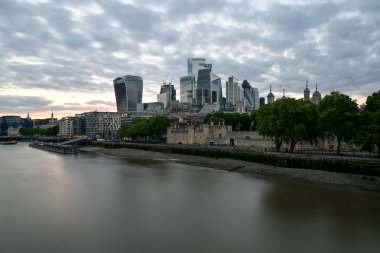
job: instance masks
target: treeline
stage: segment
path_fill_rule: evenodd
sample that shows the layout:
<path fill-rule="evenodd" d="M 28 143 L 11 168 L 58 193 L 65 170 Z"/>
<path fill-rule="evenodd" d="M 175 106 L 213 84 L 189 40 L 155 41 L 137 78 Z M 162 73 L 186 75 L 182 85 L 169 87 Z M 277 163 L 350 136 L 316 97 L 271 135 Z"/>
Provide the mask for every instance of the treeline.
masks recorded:
<path fill-rule="evenodd" d="M 19 131 L 21 135 L 26 136 L 57 136 L 59 131 L 59 126 L 53 126 L 55 127 L 45 128 L 38 128 L 40 127 L 34 128 L 29 127 L 19 128 L 21 129 Z"/>
<path fill-rule="evenodd" d="M 256 128 L 256 114 L 255 112 L 247 113 L 239 113 L 235 112 L 233 113 L 217 112 L 213 112 L 215 113 L 210 113 L 206 115 L 204 119 L 204 123 L 210 124 L 212 122 L 215 124 L 221 124 L 230 125 L 232 126 L 233 131 L 254 131 Z"/>
<path fill-rule="evenodd" d="M 161 115 L 156 115 L 150 118 L 146 119 L 136 118 L 132 122 L 123 124 L 119 131 L 119 136 L 124 137 L 131 139 L 132 141 L 147 142 L 161 142 L 164 140 L 163 136 L 166 135 L 167 127 L 170 126 L 170 120 L 168 117 Z"/>
<path fill-rule="evenodd" d="M 377 147 L 380 154 L 380 90 L 367 97 L 365 110 L 360 111 L 356 102 L 346 95 L 338 92 L 334 92 L 324 97 L 317 106 L 309 101 L 298 100 L 290 98 L 282 99 L 275 101 L 274 103 L 261 106 L 257 112 L 249 114 L 240 114 L 240 117 L 234 113 L 231 114 L 218 112 L 206 115 L 205 122 L 211 122 L 218 123 L 223 121 L 228 125 L 233 125 L 233 130 L 239 130 L 236 126 L 240 126 L 240 130 L 256 130 L 262 135 L 273 140 L 278 151 L 283 143 L 288 144 L 292 153 L 297 143 L 302 142 L 316 143 L 320 139 L 326 138 L 337 140 L 337 152 L 339 155 L 342 142 L 346 142 L 361 145 L 363 149 L 372 151 Z M 252 121 L 249 123 L 249 117 Z"/>

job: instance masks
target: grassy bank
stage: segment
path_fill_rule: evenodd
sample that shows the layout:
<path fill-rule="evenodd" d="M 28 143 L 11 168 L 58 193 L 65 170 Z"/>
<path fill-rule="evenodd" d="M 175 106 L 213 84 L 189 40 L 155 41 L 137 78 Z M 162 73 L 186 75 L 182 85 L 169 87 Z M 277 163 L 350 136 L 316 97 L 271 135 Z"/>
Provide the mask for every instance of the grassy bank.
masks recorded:
<path fill-rule="evenodd" d="M 338 157 L 310 156 L 303 156 L 290 154 L 259 152 L 246 152 L 234 150 L 226 150 L 202 146 L 198 147 L 189 146 L 150 144 L 126 143 L 92 142 L 90 145 L 105 148 L 126 148 L 167 153 L 171 153 L 216 158 L 226 158 L 252 162 L 276 166 L 282 167 L 307 169 L 343 173 L 358 174 L 370 176 L 380 176 L 380 159 L 350 159 Z"/>

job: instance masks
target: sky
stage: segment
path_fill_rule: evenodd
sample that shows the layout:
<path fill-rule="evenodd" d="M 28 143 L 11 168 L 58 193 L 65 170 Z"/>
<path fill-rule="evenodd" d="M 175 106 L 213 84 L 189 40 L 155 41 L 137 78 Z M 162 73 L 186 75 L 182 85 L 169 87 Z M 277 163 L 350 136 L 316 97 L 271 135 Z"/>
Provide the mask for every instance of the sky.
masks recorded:
<path fill-rule="evenodd" d="M 273 93 L 279 98 L 285 89 L 285 96 L 302 98 L 306 78 L 313 93 L 317 84 L 322 96 L 336 90 L 348 95 L 360 104 L 364 103 L 367 97 L 380 88 L 380 0 L 338 0 L 334 1 L 314 0 L 254 0 L 107 0 L 98 1 L 80 0 L 65 1 L 57 0 L 0 0 L 0 115 L 18 115 L 25 117 L 28 112 L 32 118 L 49 118 L 52 110 L 57 118 L 87 111 L 116 111 L 115 99 L 112 80 L 116 77 L 126 75 L 141 75 L 144 81 L 143 102 L 154 102 L 164 79 L 172 76 L 179 97 L 179 78 L 187 74 L 187 58 L 201 57 L 213 64 L 213 72 L 221 77 L 224 91 L 227 78 L 232 75 L 242 81 L 246 79 L 259 90 L 260 96 L 267 96 L 271 84 Z"/>

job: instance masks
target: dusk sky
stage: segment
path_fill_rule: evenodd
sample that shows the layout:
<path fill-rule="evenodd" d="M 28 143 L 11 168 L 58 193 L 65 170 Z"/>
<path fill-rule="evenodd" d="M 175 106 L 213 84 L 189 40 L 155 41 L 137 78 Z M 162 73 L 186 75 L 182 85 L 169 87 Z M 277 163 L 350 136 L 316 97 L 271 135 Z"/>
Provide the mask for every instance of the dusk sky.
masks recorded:
<path fill-rule="evenodd" d="M 98 1 L 76 0 L 69 1 L 51 0 L 0 0 L 0 115 L 14 114 L 24 117 L 29 112 L 32 118 L 47 118 L 53 110 L 57 118 L 87 111 L 116 111 L 112 79 L 124 75 L 141 75 L 144 80 L 143 102 L 153 102 L 167 73 L 172 77 L 179 97 L 179 77 L 187 75 L 186 59 L 199 56 L 213 64 L 213 72 L 222 77 L 223 91 L 227 77 L 233 75 L 242 81 L 246 79 L 258 89 L 261 96 L 266 96 L 272 83 L 274 95 L 279 96 L 284 88 L 287 96 L 300 98 L 305 87 L 305 80 L 309 79 L 309 89 L 314 92 L 316 82 L 323 97 L 333 91 L 339 91 L 350 96 L 360 104 L 365 102 L 367 96 L 380 89 L 380 0 L 331 1 L 313 0 L 276 1 L 272 0 L 241 1 L 237 0 L 146 0 L 110 0 Z"/>

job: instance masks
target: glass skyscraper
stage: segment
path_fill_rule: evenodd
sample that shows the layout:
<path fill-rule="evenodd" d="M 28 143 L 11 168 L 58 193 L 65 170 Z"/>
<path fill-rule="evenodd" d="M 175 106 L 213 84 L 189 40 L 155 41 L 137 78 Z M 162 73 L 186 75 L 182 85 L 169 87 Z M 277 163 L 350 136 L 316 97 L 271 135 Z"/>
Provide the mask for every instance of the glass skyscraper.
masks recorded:
<path fill-rule="evenodd" d="M 143 85 L 143 78 L 139 76 L 128 75 L 126 76 L 119 77 L 113 80 L 114 87 L 116 100 L 117 110 L 118 113 L 123 113 L 131 111 L 136 111 L 137 107 L 137 103 L 142 103 Z"/>
<path fill-rule="evenodd" d="M 206 103 L 212 104 L 213 103 L 218 103 L 218 104 L 222 103 L 222 93 L 221 78 L 215 74 L 211 72 L 211 69 L 200 69 L 198 72 L 198 81 L 196 91 L 196 105 L 200 106 L 205 104 Z"/>
<path fill-rule="evenodd" d="M 195 77 L 191 75 L 189 76 L 185 76 L 180 78 L 180 100 L 182 103 L 186 103 L 191 104 L 192 102 L 193 93 L 195 88 Z"/>
<path fill-rule="evenodd" d="M 227 82 L 226 83 L 226 102 L 231 104 L 232 105 L 237 105 L 235 104 L 239 101 L 243 101 L 244 94 L 243 92 L 243 88 L 240 86 L 239 81 L 236 77 L 232 76 L 230 77 L 229 77 Z"/>

